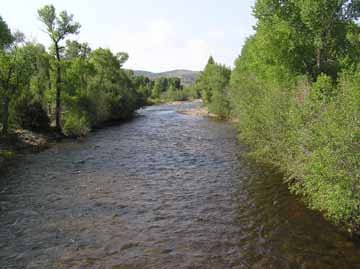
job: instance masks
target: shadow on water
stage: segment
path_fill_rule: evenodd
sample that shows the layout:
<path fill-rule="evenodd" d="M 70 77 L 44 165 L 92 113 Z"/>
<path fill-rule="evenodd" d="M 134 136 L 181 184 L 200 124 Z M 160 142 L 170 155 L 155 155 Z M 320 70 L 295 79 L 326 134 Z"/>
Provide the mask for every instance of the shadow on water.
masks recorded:
<path fill-rule="evenodd" d="M 360 268 L 360 249 L 318 214 L 307 209 L 289 193 L 282 181 L 282 175 L 270 168 L 256 165 L 241 157 L 246 147 L 237 144 L 235 130 L 227 123 L 178 114 L 175 110 L 182 110 L 197 104 L 152 106 L 139 111 L 139 116 L 124 124 L 96 132 L 80 142 L 67 141 L 38 154 L 23 156 L 0 177 L 5 183 L 0 194 L 0 268 L 232 268 Z"/>

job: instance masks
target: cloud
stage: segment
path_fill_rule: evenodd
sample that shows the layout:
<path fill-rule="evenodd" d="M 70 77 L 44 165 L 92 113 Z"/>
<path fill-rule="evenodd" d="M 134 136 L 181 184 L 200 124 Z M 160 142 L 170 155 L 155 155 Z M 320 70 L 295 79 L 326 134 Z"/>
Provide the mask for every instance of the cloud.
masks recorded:
<path fill-rule="evenodd" d="M 114 51 L 127 51 L 131 57 L 125 67 L 136 69 L 140 69 L 158 72 L 177 68 L 180 69 L 186 69 L 201 70 L 205 64 L 212 51 L 210 47 L 206 41 L 202 39 L 187 39 L 183 40 L 175 28 L 169 21 L 162 19 L 157 19 L 152 21 L 147 25 L 143 27 L 140 31 L 117 31 L 113 36 L 110 46 Z"/>

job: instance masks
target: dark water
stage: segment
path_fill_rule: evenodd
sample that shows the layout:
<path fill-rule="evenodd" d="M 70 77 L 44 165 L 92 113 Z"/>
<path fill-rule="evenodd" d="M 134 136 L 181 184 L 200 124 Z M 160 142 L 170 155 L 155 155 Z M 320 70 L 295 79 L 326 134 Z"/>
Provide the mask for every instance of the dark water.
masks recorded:
<path fill-rule="evenodd" d="M 281 184 L 281 176 L 269 168 L 258 167 L 239 155 L 246 149 L 237 144 L 235 130 L 228 124 L 203 118 L 177 114 L 176 110 L 193 104 L 178 106 L 155 106 L 140 112 L 140 116 L 128 123 L 96 132 L 82 142 L 66 142 L 39 154 L 24 156 L 1 177 L 3 190 L 0 195 L 0 268 L 112 268 L 116 269 L 145 268 L 360 268 L 360 249 L 317 214 L 308 210 L 289 194 L 285 186 Z"/>

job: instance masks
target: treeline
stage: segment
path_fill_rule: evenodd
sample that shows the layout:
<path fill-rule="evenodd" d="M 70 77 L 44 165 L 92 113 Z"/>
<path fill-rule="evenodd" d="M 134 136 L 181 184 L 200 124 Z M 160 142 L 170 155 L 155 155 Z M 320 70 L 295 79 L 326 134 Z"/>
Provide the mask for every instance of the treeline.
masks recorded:
<path fill-rule="evenodd" d="M 135 77 L 132 72 L 121 68 L 128 58 L 127 53 L 114 53 L 108 49 L 99 48 L 92 50 L 87 43 L 67 40 L 69 36 L 79 34 L 80 24 L 74 21 L 73 16 L 64 11 L 57 14 L 55 9 L 51 4 L 38 10 L 38 16 L 52 43 L 51 47 L 47 49 L 42 44 L 26 41 L 24 34 L 17 32 L 11 32 L 5 21 L 0 16 L 0 73 L 1 125 L 2 133 L 7 133 L 11 129 L 19 127 L 39 132 L 45 132 L 50 130 L 53 124 L 56 131 L 69 136 L 85 135 L 95 126 L 105 122 L 122 120 L 128 118 L 137 109 L 146 104 L 147 100 L 151 93 L 147 90 L 150 83 L 148 79 Z"/>
<path fill-rule="evenodd" d="M 184 87 L 181 82 L 181 79 L 177 77 L 160 77 L 151 82 L 149 96 L 150 96 L 149 101 L 151 103 L 158 103 L 170 101 L 183 101 L 195 99 L 200 97 L 193 90 L 192 86 Z"/>
<path fill-rule="evenodd" d="M 240 139 L 253 147 L 252 155 L 258 159 L 270 161 L 286 172 L 290 189 L 295 193 L 302 196 L 310 207 L 320 211 L 334 222 L 344 224 L 351 230 L 360 228 L 360 60 L 360 28 L 358 23 L 360 8 L 359 1 L 331 0 L 257 0 L 253 11 L 257 20 L 256 33 L 247 40 L 229 78 L 229 70 L 210 59 L 202 75 L 194 86 L 202 91 L 201 95 L 211 110 L 224 116 L 237 118 Z"/>

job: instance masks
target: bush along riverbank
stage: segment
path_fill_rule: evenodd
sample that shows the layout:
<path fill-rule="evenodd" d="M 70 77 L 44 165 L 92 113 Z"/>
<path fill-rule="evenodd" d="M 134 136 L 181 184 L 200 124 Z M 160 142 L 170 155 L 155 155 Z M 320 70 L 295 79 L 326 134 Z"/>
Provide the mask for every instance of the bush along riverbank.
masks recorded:
<path fill-rule="evenodd" d="M 38 133 L 47 133 L 55 129 L 58 134 L 72 137 L 85 136 L 93 128 L 112 122 L 118 122 L 130 118 L 136 110 L 143 106 L 165 101 L 181 101 L 196 97 L 189 87 L 184 88 L 179 77 L 162 77 L 152 80 L 144 76 L 136 76 L 133 71 L 122 68 L 130 56 L 125 52 L 113 52 L 109 49 L 99 48 L 93 49 L 86 43 L 82 43 L 69 39 L 80 32 L 81 26 L 72 15 L 64 11 L 58 12 L 53 5 L 46 5 L 38 10 L 38 17 L 50 40 L 51 46 L 47 49 L 42 44 L 27 40 L 23 33 L 12 31 L 4 20 L 0 16 L 0 117 L 1 121 L 0 128 L 4 135 L 17 129 L 29 130 Z"/>
<path fill-rule="evenodd" d="M 360 28 L 356 22 L 360 14 L 357 5 L 344 1 L 293 1 L 289 2 L 258 0 L 254 7 L 254 14 L 257 19 L 256 32 L 246 42 L 230 76 L 226 67 L 219 65 L 211 58 L 200 77 L 193 87 L 197 87 L 210 111 L 221 115 L 225 118 L 232 117 L 238 119 L 239 139 L 252 147 L 251 156 L 259 160 L 270 161 L 287 174 L 286 181 L 294 194 L 301 196 L 310 208 L 320 211 L 330 220 L 354 234 L 360 234 L 360 67 L 360 50 L 358 43 Z"/>
<path fill-rule="evenodd" d="M 17 31 L 12 31 L 5 21 L 0 17 L 0 125 L 0 166 L 19 153 L 39 151 L 48 147 L 51 143 L 67 137 L 75 138 L 87 135 L 92 129 L 123 121 L 132 117 L 135 111 L 146 104 L 151 92 L 148 92 L 153 83 L 147 78 L 135 76 L 133 72 L 122 67 L 128 59 L 128 54 L 124 52 L 115 53 L 108 49 L 99 48 L 93 49 L 86 43 L 81 43 L 67 39 L 79 33 L 81 26 L 67 11 L 58 12 L 53 5 L 46 5 L 38 10 L 38 18 L 46 31 L 51 42 L 51 46 L 47 50 L 42 44 L 27 40 L 24 34 Z"/>
<path fill-rule="evenodd" d="M 86 135 L 93 127 L 102 125 L 107 122 L 120 121 L 130 118 L 134 111 L 147 103 L 150 80 L 143 77 L 136 77 L 132 71 L 122 68 L 129 56 L 124 52 L 115 53 L 108 49 L 99 48 L 91 49 L 88 44 L 70 40 L 68 38 L 78 34 L 81 28 L 80 24 L 74 20 L 74 17 L 65 11 L 59 13 L 51 4 L 38 9 L 38 18 L 46 30 L 52 44 L 48 51 L 42 44 L 27 41 L 23 33 L 11 31 L 8 25 L 0 18 L 0 86 L 1 108 L 0 112 L 1 122 L 0 126 L 4 136 L 19 129 L 46 134 L 55 130 L 58 134 L 73 137 Z"/>
<path fill-rule="evenodd" d="M 30 151 L 37 151 L 47 147 L 50 143 L 66 137 L 74 138 L 86 136 L 92 129 L 110 125 L 128 120 L 133 116 L 135 111 L 143 106 L 151 104 L 153 100 L 183 100 L 191 97 L 182 86 L 180 78 L 159 78 L 153 81 L 144 76 L 135 76 L 133 71 L 122 68 L 130 56 L 125 52 L 113 52 L 109 49 L 99 48 L 93 49 L 86 43 L 82 43 L 69 39 L 79 33 L 81 26 L 72 15 L 64 11 L 58 12 L 53 5 L 46 5 L 38 10 L 38 18 L 46 31 L 51 42 L 51 46 L 47 50 L 42 44 L 27 40 L 23 33 L 12 31 L 5 21 L 0 16 L 0 128 L 1 132 L 0 143 L 0 165 L 15 154 Z"/>

